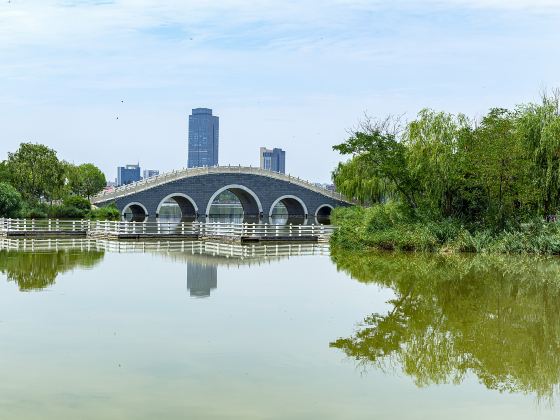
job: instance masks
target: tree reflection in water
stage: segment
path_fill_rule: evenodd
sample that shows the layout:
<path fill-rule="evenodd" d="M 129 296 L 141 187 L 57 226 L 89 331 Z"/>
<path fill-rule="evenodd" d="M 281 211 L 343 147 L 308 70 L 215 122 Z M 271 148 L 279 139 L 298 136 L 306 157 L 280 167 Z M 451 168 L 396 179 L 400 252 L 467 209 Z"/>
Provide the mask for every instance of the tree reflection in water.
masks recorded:
<path fill-rule="evenodd" d="M 43 289 L 54 284 L 58 275 L 79 267 L 84 268 L 88 268 L 92 267 L 101 261 L 104 256 L 104 251 L 98 251 L 62 250 L 57 251 L 41 252 L 18 252 L 1 250 L 0 253 L 0 271 L 7 276 L 8 281 L 13 281 L 17 283 L 21 291 L 30 291 Z"/>
<path fill-rule="evenodd" d="M 387 314 L 372 314 L 365 319 L 353 336 L 336 340 L 329 345 L 342 350 L 364 367 L 372 365 L 386 371 L 401 370 L 412 378 L 418 386 L 448 383 L 458 384 L 471 372 L 488 388 L 506 392 L 532 393 L 541 398 L 552 398 L 557 392 L 560 379 L 560 260 L 529 257 L 444 255 L 431 256 L 412 254 L 354 254 L 332 250 L 332 259 L 338 266 L 360 282 L 377 284 L 391 288 L 397 297 L 389 302 L 394 306 Z"/>

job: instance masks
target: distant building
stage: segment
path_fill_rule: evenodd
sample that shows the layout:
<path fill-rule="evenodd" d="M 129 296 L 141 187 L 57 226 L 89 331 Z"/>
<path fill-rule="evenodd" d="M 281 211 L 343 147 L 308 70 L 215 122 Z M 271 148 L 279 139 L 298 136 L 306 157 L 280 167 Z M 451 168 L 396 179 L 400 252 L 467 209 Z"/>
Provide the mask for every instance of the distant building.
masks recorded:
<path fill-rule="evenodd" d="M 189 116 L 188 139 L 188 160 L 187 165 L 189 168 L 207 166 L 214 166 L 218 165 L 219 138 L 219 118 L 212 115 L 212 110 L 207 108 L 197 108 L 192 110 L 192 115 Z"/>
<path fill-rule="evenodd" d="M 151 178 L 151 177 L 159 175 L 159 170 L 154 170 L 147 169 L 143 170 L 143 179 Z"/>
<path fill-rule="evenodd" d="M 285 173 L 285 156 L 286 152 L 279 148 L 274 148 L 271 150 L 261 146 L 260 151 L 260 168 L 276 172 Z"/>
<path fill-rule="evenodd" d="M 322 183 L 314 183 L 315 186 L 326 189 L 330 191 L 335 192 L 336 190 L 336 188 L 334 184 Z"/>
<path fill-rule="evenodd" d="M 124 167 L 117 167 L 117 186 L 120 186 L 132 183 L 141 180 L 140 170 L 140 166 L 138 165 L 127 165 Z"/>

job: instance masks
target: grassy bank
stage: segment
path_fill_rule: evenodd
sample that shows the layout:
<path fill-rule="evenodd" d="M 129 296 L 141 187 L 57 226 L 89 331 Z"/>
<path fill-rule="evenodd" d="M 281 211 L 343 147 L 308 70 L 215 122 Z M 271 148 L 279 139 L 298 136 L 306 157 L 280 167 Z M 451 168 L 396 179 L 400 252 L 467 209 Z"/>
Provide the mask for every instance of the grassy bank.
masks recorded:
<path fill-rule="evenodd" d="M 331 240 L 331 245 L 344 249 L 370 249 L 431 252 L 463 252 L 560 255 L 560 223 L 548 223 L 538 220 L 518 225 L 513 225 L 501 230 L 495 230 L 482 226 L 472 225 L 466 226 L 453 219 L 447 219 L 434 221 L 411 216 L 396 203 L 390 203 L 364 207 L 339 208 L 334 211 L 331 222 L 338 227 Z"/>

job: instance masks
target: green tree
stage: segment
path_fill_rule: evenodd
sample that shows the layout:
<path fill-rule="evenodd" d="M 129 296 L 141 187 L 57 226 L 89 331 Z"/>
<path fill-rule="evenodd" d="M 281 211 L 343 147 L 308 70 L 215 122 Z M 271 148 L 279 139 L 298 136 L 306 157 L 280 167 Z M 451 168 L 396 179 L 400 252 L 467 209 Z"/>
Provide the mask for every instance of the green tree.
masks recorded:
<path fill-rule="evenodd" d="M 0 217 L 16 217 L 22 207 L 22 198 L 20 194 L 13 186 L 9 184 L 4 182 L 0 182 Z"/>
<path fill-rule="evenodd" d="M 50 201 L 59 197 L 61 191 L 64 185 L 64 167 L 57 157 L 55 151 L 43 145 L 28 143 L 22 143 L 16 152 L 8 154 L 7 168 L 13 184 L 21 193 L 25 199 L 35 201 L 43 198 Z"/>
<path fill-rule="evenodd" d="M 89 198 L 102 190 L 106 185 L 106 178 L 102 171 L 94 165 L 90 163 L 86 163 L 78 166 L 70 165 L 67 166 L 67 177 L 70 190 L 75 194 Z"/>
<path fill-rule="evenodd" d="M 524 192 L 527 188 L 531 188 L 528 177 L 531 163 L 516 131 L 515 115 L 506 109 L 492 109 L 483 119 L 479 127 L 475 130 L 473 140 L 469 152 L 469 173 L 474 174 L 470 179 L 471 183 L 481 186 L 488 196 L 488 205 L 485 216 L 488 220 L 489 224 L 500 229 L 504 227 L 507 221 L 518 221 L 524 212 Z"/>
<path fill-rule="evenodd" d="M 418 187 L 421 192 L 422 207 L 434 217 L 440 217 L 459 216 L 462 208 L 456 206 L 459 202 L 464 182 L 464 156 L 463 151 L 471 139 L 472 130 L 470 121 L 463 115 L 455 116 L 451 114 L 424 109 L 418 115 L 417 119 L 409 123 L 404 133 L 404 141 L 406 145 L 406 165 L 412 176 L 418 183 Z"/>
<path fill-rule="evenodd" d="M 523 146 L 532 160 L 531 177 L 534 183 L 534 188 L 527 192 L 527 200 L 531 200 L 536 203 L 541 214 L 548 215 L 556 213 L 560 206 L 560 92 L 556 90 L 552 96 L 543 95 L 542 104 L 533 104 L 518 106 L 516 113 L 516 129 Z"/>
<path fill-rule="evenodd" d="M 373 202 L 378 201 L 380 197 L 396 196 L 403 200 L 413 209 L 417 209 L 416 187 L 417 183 L 408 170 L 406 163 L 406 146 L 399 140 L 399 121 L 390 118 L 379 122 L 368 120 L 344 143 L 332 147 L 343 155 L 351 155 L 351 159 L 345 163 L 341 163 L 333 174 L 333 179 L 338 190 L 344 194 L 358 198 L 364 202 Z"/>
<path fill-rule="evenodd" d="M 9 183 L 11 182 L 11 178 L 7 165 L 7 161 L 3 161 L 1 162 L 0 163 L 0 182 L 4 182 Z"/>

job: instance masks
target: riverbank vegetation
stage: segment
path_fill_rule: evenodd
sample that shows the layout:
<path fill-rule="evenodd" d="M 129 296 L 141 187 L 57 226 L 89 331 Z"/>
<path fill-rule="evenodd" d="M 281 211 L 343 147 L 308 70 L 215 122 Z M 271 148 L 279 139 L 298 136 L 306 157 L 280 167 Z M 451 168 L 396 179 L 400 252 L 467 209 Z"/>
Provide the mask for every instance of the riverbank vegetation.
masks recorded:
<path fill-rule="evenodd" d="M 0 217 L 4 217 L 80 219 L 84 218 L 105 219 L 116 219 L 121 215 L 116 208 L 98 209 L 92 209 L 89 198 L 104 188 L 106 184 L 105 177 L 101 170 L 91 163 L 76 165 L 59 159 L 55 151 L 43 145 L 23 142 L 15 153 L 8 153 L 8 159 L 0 163 Z"/>
<path fill-rule="evenodd" d="M 340 164 L 332 175 L 338 191 L 359 202 L 361 206 L 335 210 L 332 222 L 340 227 L 332 239 L 335 245 L 348 248 L 377 248 L 389 250 L 503 252 L 560 254 L 560 227 L 556 221 L 560 203 L 560 128 L 559 93 L 543 95 L 541 103 L 520 105 L 513 110 L 492 109 L 479 121 L 467 117 L 423 109 L 414 120 L 405 124 L 393 117 L 380 121 L 366 120 L 345 142 L 333 148 L 342 154 L 350 156 L 349 160 Z"/>

